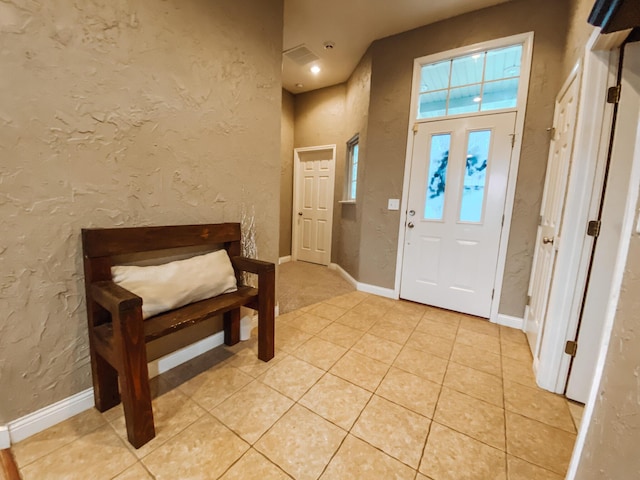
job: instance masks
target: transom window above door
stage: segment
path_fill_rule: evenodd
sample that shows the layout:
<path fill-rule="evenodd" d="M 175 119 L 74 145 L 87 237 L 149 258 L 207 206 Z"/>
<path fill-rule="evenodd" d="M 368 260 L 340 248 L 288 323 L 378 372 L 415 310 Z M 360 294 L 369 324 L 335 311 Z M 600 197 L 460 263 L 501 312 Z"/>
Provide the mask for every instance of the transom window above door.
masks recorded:
<path fill-rule="evenodd" d="M 507 109 L 515 109 L 518 101 L 518 91 L 521 71 L 523 44 L 519 44 L 477 52 L 441 61 L 420 65 L 420 88 L 417 113 L 417 119 L 423 119 Z"/>

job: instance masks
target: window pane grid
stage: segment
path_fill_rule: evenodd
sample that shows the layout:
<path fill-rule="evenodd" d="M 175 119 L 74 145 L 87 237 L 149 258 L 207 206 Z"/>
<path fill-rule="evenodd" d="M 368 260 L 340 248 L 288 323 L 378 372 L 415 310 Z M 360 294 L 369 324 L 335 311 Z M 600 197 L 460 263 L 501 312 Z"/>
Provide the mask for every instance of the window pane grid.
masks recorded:
<path fill-rule="evenodd" d="M 473 54 L 421 66 L 421 76 L 417 119 L 431 118 L 517 107 L 518 88 L 523 45 L 510 46 Z"/>

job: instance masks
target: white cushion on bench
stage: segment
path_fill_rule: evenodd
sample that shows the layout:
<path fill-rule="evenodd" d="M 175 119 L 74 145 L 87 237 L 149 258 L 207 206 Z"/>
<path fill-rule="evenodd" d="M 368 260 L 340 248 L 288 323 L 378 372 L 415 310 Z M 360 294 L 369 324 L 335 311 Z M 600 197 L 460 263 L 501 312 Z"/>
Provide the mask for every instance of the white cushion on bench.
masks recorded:
<path fill-rule="evenodd" d="M 237 287 L 234 271 L 226 250 L 222 249 L 211 253 L 155 266 L 113 266 L 111 270 L 112 278 L 114 282 L 142 298 L 143 302 L 142 309 L 143 319 L 184 305 L 216 296 L 225 293 L 236 291 Z"/>

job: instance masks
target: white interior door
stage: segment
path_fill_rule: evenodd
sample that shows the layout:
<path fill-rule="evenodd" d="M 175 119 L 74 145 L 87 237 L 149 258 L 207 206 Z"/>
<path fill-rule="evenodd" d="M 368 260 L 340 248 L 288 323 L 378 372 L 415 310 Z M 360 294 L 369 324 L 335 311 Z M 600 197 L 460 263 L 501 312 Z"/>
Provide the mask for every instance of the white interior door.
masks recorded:
<path fill-rule="evenodd" d="M 566 390 L 566 396 L 586 404 L 596 369 L 597 355 L 603 340 L 605 321 L 609 310 L 615 310 L 619 286 L 615 281 L 616 266 L 619 262 L 621 252 L 626 249 L 629 239 L 623 232 L 628 213 L 627 203 L 632 194 L 632 189 L 637 189 L 638 185 L 633 183 L 633 160 L 637 155 L 640 147 L 638 125 L 640 125 L 640 43 L 631 43 L 625 49 L 624 66 L 622 72 L 621 96 L 615 130 L 614 140 L 602 214 L 602 224 L 593 257 L 593 263 L 577 338 L 577 351 L 572 364 Z"/>
<path fill-rule="evenodd" d="M 436 121 L 417 124 L 414 140 L 409 187 L 407 216 L 400 296 L 405 299 L 488 318 L 491 309 L 502 225 L 516 114 L 506 113 Z"/>
<path fill-rule="evenodd" d="M 531 276 L 528 290 L 529 301 L 525 311 L 525 329 L 531 350 L 534 354 L 534 361 L 538 358 L 540 341 L 544 330 L 549 294 L 554 272 L 556 256 L 561 244 L 561 229 L 570 167 L 572 156 L 574 133 L 576 120 L 579 82 L 574 74 L 560 93 L 555 106 L 554 119 L 555 131 L 551 142 L 538 230 Z"/>
<path fill-rule="evenodd" d="M 295 170 L 293 224 L 293 258 L 297 260 L 326 265 L 330 264 L 332 229 L 333 204 L 335 169 L 335 145 L 319 147 L 301 148 L 295 150 Z"/>

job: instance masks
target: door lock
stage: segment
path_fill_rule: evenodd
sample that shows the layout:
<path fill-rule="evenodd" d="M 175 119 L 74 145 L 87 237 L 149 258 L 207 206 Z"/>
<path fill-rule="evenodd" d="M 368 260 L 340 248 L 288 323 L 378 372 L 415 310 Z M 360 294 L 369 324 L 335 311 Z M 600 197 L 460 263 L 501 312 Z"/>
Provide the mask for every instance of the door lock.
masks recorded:
<path fill-rule="evenodd" d="M 553 244 L 554 242 L 554 238 L 552 237 L 543 237 L 542 242 L 544 244 Z"/>
<path fill-rule="evenodd" d="M 414 216 L 415 214 L 415 210 L 409 210 L 408 215 L 410 216 Z"/>

